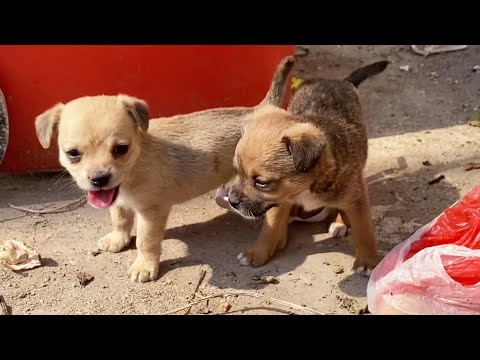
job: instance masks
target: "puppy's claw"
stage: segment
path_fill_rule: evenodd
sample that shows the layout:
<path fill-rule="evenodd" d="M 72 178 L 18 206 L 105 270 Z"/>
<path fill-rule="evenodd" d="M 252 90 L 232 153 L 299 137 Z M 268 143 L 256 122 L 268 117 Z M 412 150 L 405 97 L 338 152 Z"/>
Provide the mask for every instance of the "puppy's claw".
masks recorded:
<path fill-rule="evenodd" d="M 237 256 L 237 261 L 238 261 L 240 265 L 247 266 L 251 266 L 252 264 L 252 259 L 251 259 L 243 252 Z"/>
<path fill-rule="evenodd" d="M 155 280 L 158 278 L 159 270 L 159 263 L 156 261 L 147 261 L 141 258 L 137 258 L 131 266 L 129 270 L 130 277 L 133 282 L 146 282 Z"/>
<path fill-rule="evenodd" d="M 97 245 L 100 250 L 104 251 L 108 251 L 113 253 L 117 253 L 127 246 L 130 242 L 130 235 L 125 233 L 119 232 L 111 232 L 98 240 Z"/>
<path fill-rule="evenodd" d="M 378 263 L 378 259 L 372 259 L 374 260 L 368 259 L 362 260 L 356 259 L 353 266 L 353 270 L 358 274 L 363 276 L 370 277 L 372 271 Z"/>
<path fill-rule="evenodd" d="M 342 223 L 334 222 L 330 224 L 329 229 L 329 235 L 334 238 L 338 238 L 345 237 L 350 233 L 350 229 L 344 224 Z"/>
<path fill-rule="evenodd" d="M 368 268 L 364 266 L 360 266 L 355 268 L 354 269 L 355 273 L 361 275 L 366 276 L 364 277 L 369 277 L 371 275 L 372 269 Z"/>
<path fill-rule="evenodd" d="M 269 258 L 268 253 L 262 252 L 264 251 L 247 250 L 247 251 L 241 253 L 237 258 L 237 260 L 241 265 L 246 266 L 261 266 L 265 264 L 268 260 Z"/>

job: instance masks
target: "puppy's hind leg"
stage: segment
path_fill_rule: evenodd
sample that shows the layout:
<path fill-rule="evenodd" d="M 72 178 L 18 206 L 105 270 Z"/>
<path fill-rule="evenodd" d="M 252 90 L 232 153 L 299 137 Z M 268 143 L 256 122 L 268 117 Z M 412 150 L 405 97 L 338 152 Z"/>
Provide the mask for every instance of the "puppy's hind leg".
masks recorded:
<path fill-rule="evenodd" d="M 110 207 L 110 213 L 113 229 L 113 231 L 101 238 L 97 244 L 99 249 L 103 251 L 107 251 L 115 253 L 120 251 L 129 245 L 131 238 L 131 232 L 133 227 L 135 212 L 122 204 Z"/>
<path fill-rule="evenodd" d="M 346 215 L 343 211 L 339 211 L 335 209 L 330 210 L 337 213 L 335 219 L 332 221 L 330 221 L 329 228 L 329 235 L 334 238 L 340 238 L 345 237 L 351 233 L 351 226 Z"/>
<path fill-rule="evenodd" d="M 158 278 L 161 252 L 161 241 L 163 240 L 164 232 L 167 221 L 170 208 L 164 208 L 154 207 L 144 211 L 137 212 L 137 234 L 136 243 L 138 251 L 137 258 L 131 266 L 129 270 L 130 276 L 132 281 L 146 282 L 154 280 Z"/>

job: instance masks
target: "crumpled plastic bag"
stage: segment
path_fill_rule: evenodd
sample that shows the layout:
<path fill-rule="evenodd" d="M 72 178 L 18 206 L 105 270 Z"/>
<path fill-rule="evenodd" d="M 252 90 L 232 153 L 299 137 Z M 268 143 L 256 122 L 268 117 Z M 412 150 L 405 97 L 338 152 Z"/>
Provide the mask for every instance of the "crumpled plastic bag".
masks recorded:
<path fill-rule="evenodd" d="M 25 243 L 13 240 L 9 240 L 4 242 L 0 247 L 0 265 L 15 271 L 30 269 L 36 267 L 41 266 L 41 258 L 39 253 L 34 249 Z"/>
<path fill-rule="evenodd" d="M 428 224 L 416 231 L 410 238 L 396 246 L 380 263 L 372 272 L 367 289 L 368 310 L 373 314 L 409 314 L 426 315 L 441 314 L 445 315 L 480 314 L 480 186 L 478 186 Z"/>

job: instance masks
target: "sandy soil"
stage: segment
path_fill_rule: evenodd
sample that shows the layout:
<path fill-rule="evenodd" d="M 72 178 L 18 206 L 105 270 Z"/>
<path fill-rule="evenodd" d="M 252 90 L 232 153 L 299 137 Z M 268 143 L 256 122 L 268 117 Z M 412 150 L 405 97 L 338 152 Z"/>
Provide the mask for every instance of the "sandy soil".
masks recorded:
<path fill-rule="evenodd" d="M 136 256 L 135 246 L 118 254 L 102 253 L 94 257 L 95 241 L 110 230 L 109 212 L 94 209 L 87 205 L 65 213 L 43 215 L 27 214 L 10 208 L 9 204 L 39 208 L 64 205 L 82 195 L 67 176 L 40 174 L 18 175 L 0 174 L 0 241 L 11 239 L 26 241 L 40 252 L 43 258 L 43 267 L 18 273 L 0 268 L 0 292 L 14 314 L 158 314 L 189 303 L 203 270 L 207 271 L 196 297 L 234 290 L 248 290 L 331 314 L 359 314 L 365 311 L 367 279 L 352 273 L 353 249 L 348 240 L 330 239 L 319 224 L 295 224 L 291 226 L 290 243 L 268 264 L 259 268 L 242 267 L 235 262 L 235 257 L 255 239 L 258 228 L 216 206 L 211 193 L 175 208 L 170 217 L 164 242 L 161 263 L 161 277 L 158 281 L 144 284 L 130 282 L 126 270 Z M 366 172 L 374 210 L 374 218 L 380 250 L 384 253 L 429 221 L 478 183 L 480 170 L 464 171 L 464 165 L 471 161 L 480 161 L 479 128 L 466 125 L 467 116 L 480 106 L 480 73 L 473 73 L 472 67 L 480 63 L 480 46 L 472 46 L 465 51 L 422 57 L 411 52 L 408 46 L 305 46 L 310 52 L 300 59 L 296 75 L 306 77 L 318 75 L 332 78 L 345 76 L 356 67 L 378 60 L 387 59 L 393 62 L 385 72 L 361 85 L 361 95 L 370 134 L 370 155 Z M 226 299 L 217 298 L 192 307 L 189 313 L 224 313 L 228 307 L 228 314 L 301 314 L 306 313 L 265 300 L 240 296 Z M 83 272 L 93 275 L 95 279 L 85 286 L 80 286 L 77 274 Z M 433 186 L 427 184 L 441 173 L 446 178 Z M 398 69 L 405 65 L 411 66 L 408 72 Z M 274 277 L 276 281 L 264 282 L 266 276 Z"/>

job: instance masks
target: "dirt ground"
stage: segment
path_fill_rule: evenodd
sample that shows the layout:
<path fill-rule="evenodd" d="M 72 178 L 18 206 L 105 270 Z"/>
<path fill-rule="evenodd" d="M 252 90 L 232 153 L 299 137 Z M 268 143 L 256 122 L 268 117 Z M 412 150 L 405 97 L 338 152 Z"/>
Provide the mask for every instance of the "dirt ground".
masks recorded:
<path fill-rule="evenodd" d="M 16 176 L 0 173 L 0 241 L 11 239 L 26 241 L 41 253 L 44 266 L 23 272 L 0 269 L 0 292 L 14 314 L 158 314 L 188 304 L 199 281 L 202 270 L 207 271 L 195 298 L 230 291 L 247 290 L 314 309 L 327 314 L 359 314 L 365 311 L 367 278 L 352 273 L 353 251 L 349 241 L 328 238 L 323 227 L 317 224 L 292 224 L 289 245 L 266 265 L 259 268 L 242 267 L 235 262 L 236 256 L 254 240 L 259 229 L 216 206 L 211 193 L 175 208 L 171 215 L 163 244 L 160 280 L 145 284 L 131 283 L 126 270 L 137 254 L 134 247 L 117 254 L 103 253 L 93 256 L 96 240 L 111 230 L 108 211 L 94 209 L 88 205 L 60 214 L 32 215 L 10 208 L 9 204 L 38 208 L 63 205 L 82 196 L 67 176 L 36 174 Z M 370 135 L 369 161 L 366 171 L 374 212 L 374 219 L 379 248 L 385 253 L 466 193 L 479 182 L 480 170 L 464 171 L 464 165 L 472 161 L 480 161 L 480 128 L 466 125 L 467 116 L 480 107 L 480 74 L 472 71 L 472 66 L 480 64 L 480 46 L 473 46 L 463 51 L 433 55 L 427 58 L 412 53 L 409 46 L 301 46 L 310 52 L 298 60 L 297 75 L 301 77 L 322 76 L 330 78 L 343 77 L 357 67 L 376 60 L 389 59 L 391 64 L 384 73 L 365 82 L 360 89 Z M 246 314 L 307 314 L 264 299 L 239 296 L 225 299 L 217 298 L 191 307 L 190 314 L 211 313 Z M 85 286 L 80 285 L 76 275 L 82 272 L 93 275 L 95 279 Z M 432 186 L 427 183 L 441 174 L 446 178 Z M 268 275 L 276 279 L 268 284 L 264 280 Z M 409 72 L 398 67 L 410 65 Z"/>

